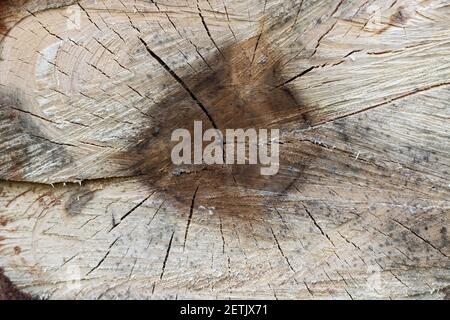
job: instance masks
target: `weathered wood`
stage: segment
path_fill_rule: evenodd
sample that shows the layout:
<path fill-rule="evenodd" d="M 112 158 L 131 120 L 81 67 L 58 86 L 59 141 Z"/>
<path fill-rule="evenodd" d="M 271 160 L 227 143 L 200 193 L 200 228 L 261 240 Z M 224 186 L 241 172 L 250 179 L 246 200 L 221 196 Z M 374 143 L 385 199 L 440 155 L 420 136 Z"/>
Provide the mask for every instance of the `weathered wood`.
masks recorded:
<path fill-rule="evenodd" d="M 449 245 L 450 195 L 449 173 L 450 159 L 450 7 L 447 1 L 298 0 L 294 1 L 182 0 L 158 2 L 122 0 L 84 1 L 29 1 L 16 5 L 1 1 L 0 86 L 0 265 L 12 282 L 24 291 L 43 298 L 401 298 L 448 298 L 450 283 Z M 190 128 L 196 119 L 216 128 L 281 128 L 281 173 L 269 178 L 256 175 L 253 167 L 174 167 L 170 161 L 170 134 L 174 128 Z"/>

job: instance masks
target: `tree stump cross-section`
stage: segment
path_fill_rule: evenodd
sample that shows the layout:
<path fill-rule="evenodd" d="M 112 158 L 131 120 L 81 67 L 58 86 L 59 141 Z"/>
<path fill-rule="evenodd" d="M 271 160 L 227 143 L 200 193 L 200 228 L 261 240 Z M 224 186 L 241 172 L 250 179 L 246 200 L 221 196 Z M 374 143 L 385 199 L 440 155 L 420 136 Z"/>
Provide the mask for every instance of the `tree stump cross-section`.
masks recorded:
<path fill-rule="evenodd" d="M 450 6 L 447 0 L 164 0 L 160 1 L 116 0 L 15 0 L 0 1 L 0 266 L 13 284 L 25 293 L 43 299 L 223 299 L 227 298 L 310 299 L 449 298 L 450 290 L 450 104 Z M 258 165 L 174 165 L 171 160 L 171 133 L 178 128 L 192 129 L 194 121 L 202 121 L 204 129 L 280 129 L 280 169 L 276 176 L 261 176 Z"/>

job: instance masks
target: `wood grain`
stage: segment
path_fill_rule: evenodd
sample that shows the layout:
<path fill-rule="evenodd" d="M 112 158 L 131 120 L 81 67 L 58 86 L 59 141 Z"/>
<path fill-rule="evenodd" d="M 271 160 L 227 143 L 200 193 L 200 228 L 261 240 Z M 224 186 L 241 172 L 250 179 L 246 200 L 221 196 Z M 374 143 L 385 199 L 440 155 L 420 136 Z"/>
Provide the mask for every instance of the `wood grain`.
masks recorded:
<path fill-rule="evenodd" d="M 450 7 L 448 1 L 302 0 L 175 0 L 159 2 L 120 0 L 48 1 L 32 0 L 15 3 L 0 1 L 0 265 L 15 285 L 36 297 L 53 299 L 228 298 L 311 299 L 447 298 L 450 285 L 449 243 L 450 207 L 450 33 Z M 281 128 L 281 165 L 279 174 L 269 178 L 258 175 L 254 166 L 174 166 L 170 160 L 170 133 L 177 128 L 191 128 L 194 120 L 202 120 L 206 128 Z"/>

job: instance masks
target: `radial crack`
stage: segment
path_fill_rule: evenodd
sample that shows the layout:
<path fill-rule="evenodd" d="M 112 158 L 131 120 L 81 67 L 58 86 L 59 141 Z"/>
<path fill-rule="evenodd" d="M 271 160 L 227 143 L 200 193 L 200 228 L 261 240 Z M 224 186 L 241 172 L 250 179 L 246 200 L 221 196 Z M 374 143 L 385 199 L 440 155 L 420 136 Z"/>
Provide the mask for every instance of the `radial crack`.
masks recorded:
<path fill-rule="evenodd" d="M 274 232 L 271 226 L 270 229 L 272 233 L 274 239 L 277 245 L 279 251 L 283 257 L 286 261 L 290 269 L 291 269 L 295 274 L 296 272 L 292 266 L 289 260 L 285 255 L 282 249 Z"/>
<path fill-rule="evenodd" d="M 199 185 L 198 185 L 193 195 L 191 204 L 190 209 L 190 211 L 186 228 L 183 245 L 183 249 L 184 251 L 185 247 L 190 226 L 193 214 L 195 202 L 196 197 L 199 187 Z"/>
<path fill-rule="evenodd" d="M 211 123 L 213 127 L 217 130 L 218 128 L 216 124 L 206 108 L 202 103 L 195 95 L 186 84 L 168 65 L 157 55 L 151 50 L 147 44 L 143 39 L 139 37 L 139 39 L 143 44 L 145 47 L 147 51 L 153 58 L 157 60 L 160 65 L 177 81 L 190 96 L 201 109 L 203 112 L 207 117 Z"/>
<path fill-rule="evenodd" d="M 109 256 L 111 249 L 117 241 L 118 241 L 120 237 L 118 237 L 118 238 L 114 240 L 112 244 L 108 247 L 108 249 L 106 253 L 103 257 L 97 264 L 96 266 L 89 271 L 86 275 L 87 276 L 100 267 L 100 266 L 106 259 Z"/>
<path fill-rule="evenodd" d="M 173 232 L 170 239 L 166 253 L 165 258 L 163 262 L 162 271 L 160 277 L 160 279 L 161 281 L 164 275 L 166 265 L 170 252 L 174 235 L 175 231 L 173 231 Z"/>
<path fill-rule="evenodd" d="M 119 222 L 114 225 L 113 226 L 110 230 L 111 231 L 117 227 L 122 221 L 132 213 L 146 202 L 156 191 L 154 191 L 143 200 L 140 202 L 125 214 L 121 217 Z"/>

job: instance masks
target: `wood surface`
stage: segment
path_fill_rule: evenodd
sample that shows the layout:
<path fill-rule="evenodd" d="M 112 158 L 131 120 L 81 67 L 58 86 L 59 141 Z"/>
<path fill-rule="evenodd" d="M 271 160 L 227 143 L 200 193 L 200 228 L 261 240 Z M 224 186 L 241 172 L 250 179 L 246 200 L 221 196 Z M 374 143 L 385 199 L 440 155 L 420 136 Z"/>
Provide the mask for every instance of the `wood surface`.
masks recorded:
<path fill-rule="evenodd" d="M 24 292 L 43 299 L 252 299 L 256 298 L 279 299 L 448 299 L 450 295 L 450 46 L 450 2 L 446 0 L 164 0 L 160 1 L 102 0 L 64 1 L 0 1 L 0 265 L 11 282 Z M 280 172 L 274 177 L 259 176 L 256 166 L 174 166 L 170 160 L 170 133 L 177 128 L 190 128 L 197 119 L 209 128 L 280 128 Z"/>

